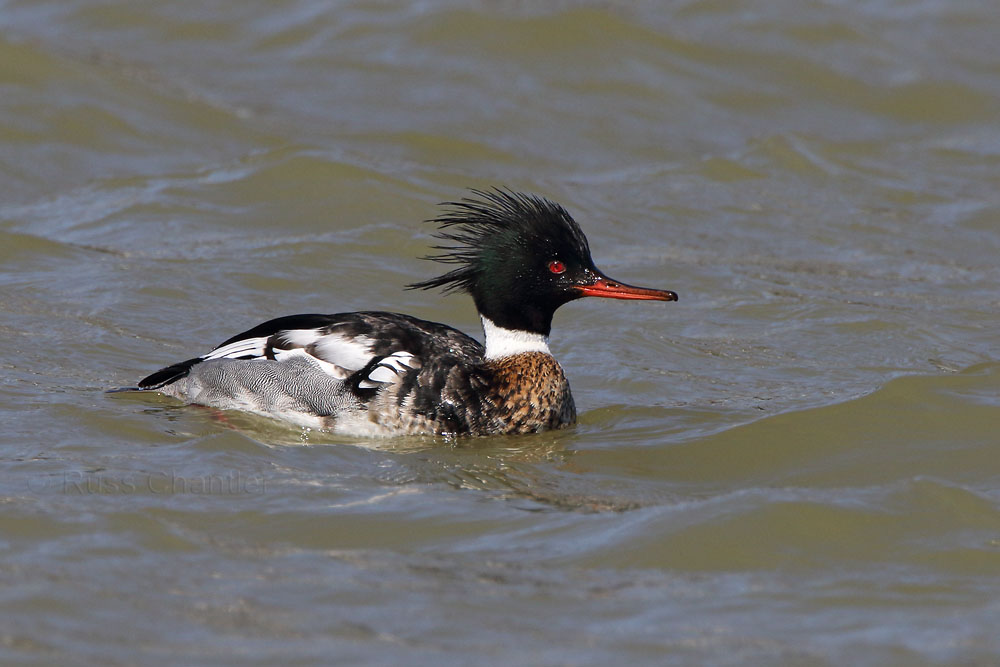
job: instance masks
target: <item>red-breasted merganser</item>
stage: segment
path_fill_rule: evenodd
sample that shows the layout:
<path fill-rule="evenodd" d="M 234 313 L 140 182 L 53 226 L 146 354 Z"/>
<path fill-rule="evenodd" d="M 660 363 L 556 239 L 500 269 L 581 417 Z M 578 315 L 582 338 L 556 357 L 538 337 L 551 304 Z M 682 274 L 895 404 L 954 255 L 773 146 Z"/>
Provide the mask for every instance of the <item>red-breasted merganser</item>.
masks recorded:
<path fill-rule="evenodd" d="M 574 424 L 577 415 L 567 379 L 547 347 L 553 313 L 562 304 L 586 296 L 620 299 L 674 301 L 679 297 L 671 291 L 630 286 L 609 278 L 595 267 L 585 235 L 564 207 L 540 197 L 499 189 L 490 191 L 473 190 L 473 197 L 445 204 L 447 210 L 434 220 L 440 227 L 437 237 L 450 245 L 435 246 L 441 253 L 427 259 L 458 265 L 454 270 L 432 279 L 408 285 L 409 289 L 439 288 L 471 294 L 482 320 L 486 346 L 454 328 L 401 314 L 382 312 L 295 315 L 273 319 L 227 340 L 210 353 L 161 369 L 139 382 L 139 388 L 159 391 L 187 402 L 226 409 L 240 409 L 307 426 L 350 435 L 461 434 L 482 435 L 538 432 Z"/>

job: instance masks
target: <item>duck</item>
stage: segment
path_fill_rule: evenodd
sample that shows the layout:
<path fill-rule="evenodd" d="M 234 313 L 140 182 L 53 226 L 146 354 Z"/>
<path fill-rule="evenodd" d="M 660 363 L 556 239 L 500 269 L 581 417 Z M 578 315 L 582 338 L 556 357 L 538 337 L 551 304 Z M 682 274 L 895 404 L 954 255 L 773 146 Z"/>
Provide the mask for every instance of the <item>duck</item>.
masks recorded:
<path fill-rule="evenodd" d="M 190 404 L 255 413 L 306 428 L 359 437 L 412 435 L 471 436 L 536 433 L 570 426 L 576 422 L 576 408 L 566 375 L 548 347 L 553 314 L 562 305 L 583 297 L 671 302 L 679 299 L 674 291 L 633 286 L 610 278 L 595 266 L 584 231 L 563 206 L 541 196 L 496 188 L 488 190 L 473 189 L 459 201 L 445 202 L 441 213 L 429 222 L 437 224 L 435 253 L 424 258 L 455 267 L 442 275 L 405 286 L 409 289 L 442 289 L 444 293 L 461 292 L 471 296 L 482 322 L 484 344 L 452 327 L 400 313 L 377 311 L 290 315 L 272 319 L 229 338 L 208 353 L 162 368 L 139 381 L 136 390 L 163 394 Z"/>

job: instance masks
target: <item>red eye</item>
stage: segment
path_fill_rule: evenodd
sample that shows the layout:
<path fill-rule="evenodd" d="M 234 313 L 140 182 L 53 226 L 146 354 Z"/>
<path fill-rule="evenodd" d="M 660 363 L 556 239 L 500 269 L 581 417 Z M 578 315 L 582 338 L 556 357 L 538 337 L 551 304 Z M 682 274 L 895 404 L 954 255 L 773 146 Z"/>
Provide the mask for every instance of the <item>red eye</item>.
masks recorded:
<path fill-rule="evenodd" d="M 548 263 L 548 268 L 552 274 L 561 274 L 566 271 L 566 267 L 564 263 L 558 260 L 553 260 Z"/>

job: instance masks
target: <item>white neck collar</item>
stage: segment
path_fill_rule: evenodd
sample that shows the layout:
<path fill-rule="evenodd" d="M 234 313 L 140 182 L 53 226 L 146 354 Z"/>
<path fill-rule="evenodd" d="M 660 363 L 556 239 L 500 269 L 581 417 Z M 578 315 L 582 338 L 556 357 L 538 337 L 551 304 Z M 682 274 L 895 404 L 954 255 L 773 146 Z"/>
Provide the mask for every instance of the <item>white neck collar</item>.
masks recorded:
<path fill-rule="evenodd" d="M 541 334 L 508 329 L 498 326 L 485 316 L 481 316 L 486 342 L 485 359 L 497 359 L 525 352 L 542 352 L 550 355 L 547 337 Z"/>

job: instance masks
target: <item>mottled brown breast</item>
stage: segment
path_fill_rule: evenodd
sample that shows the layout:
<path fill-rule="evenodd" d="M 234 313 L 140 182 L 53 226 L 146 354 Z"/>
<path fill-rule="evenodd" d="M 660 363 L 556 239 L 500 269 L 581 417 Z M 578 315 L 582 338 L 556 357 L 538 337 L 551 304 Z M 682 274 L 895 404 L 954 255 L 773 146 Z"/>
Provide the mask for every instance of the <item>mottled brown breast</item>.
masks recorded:
<path fill-rule="evenodd" d="M 540 352 L 528 352 L 485 362 L 492 376 L 486 399 L 486 410 L 489 414 L 489 431 L 496 433 L 527 433 L 548 430 L 575 423 L 576 411 L 568 382 L 560 365 L 551 355 Z"/>

